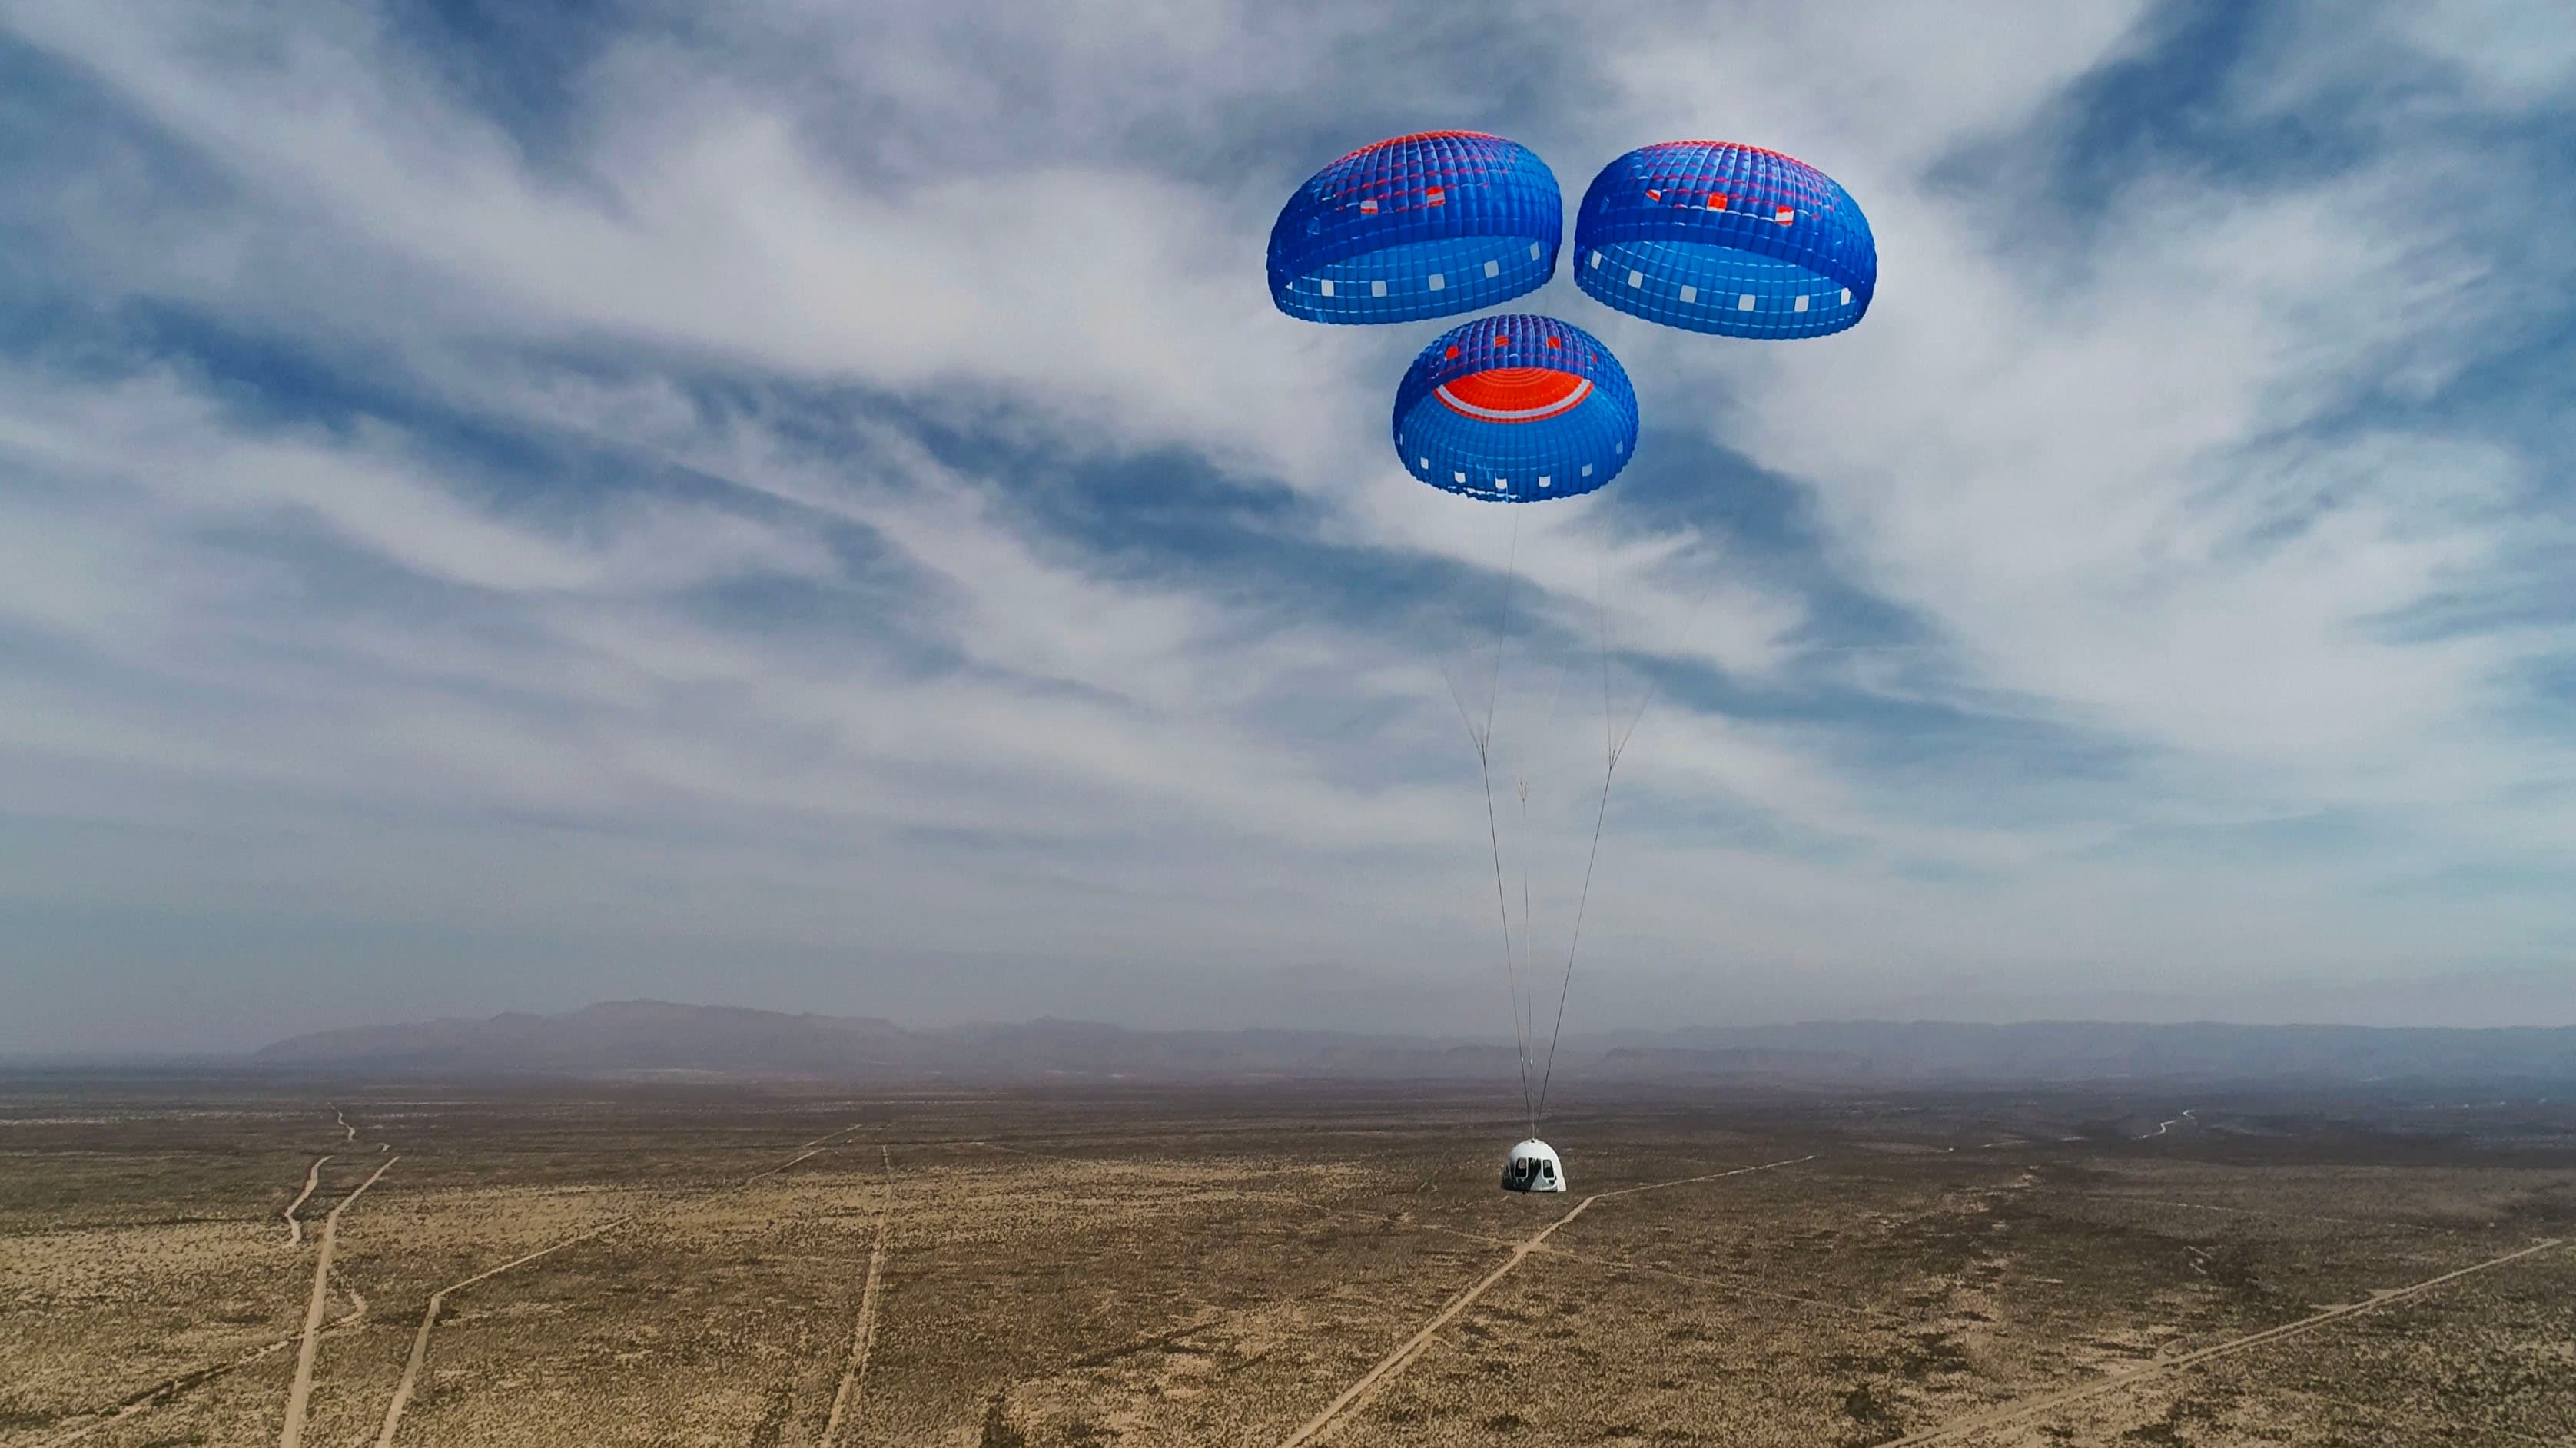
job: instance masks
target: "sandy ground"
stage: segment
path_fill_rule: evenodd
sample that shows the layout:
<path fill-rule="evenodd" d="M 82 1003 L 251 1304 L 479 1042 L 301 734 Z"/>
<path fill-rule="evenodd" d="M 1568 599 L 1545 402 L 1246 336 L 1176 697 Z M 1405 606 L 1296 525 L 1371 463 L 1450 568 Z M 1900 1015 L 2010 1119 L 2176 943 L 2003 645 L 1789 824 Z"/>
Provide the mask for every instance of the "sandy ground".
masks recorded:
<path fill-rule="evenodd" d="M 1543 1439 L 1606 1444 L 2504 1444 L 2576 1441 L 2576 1111 L 2536 1101 L 2427 1131 L 2396 1104 L 2201 1100 L 2186 1116 L 2081 1092 L 1817 1099 L 1574 1096 L 1552 1136 L 1591 1191 L 1572 1205 L 1494 1191 L 1495 1156 L 1514 1134 L 1475 1093 L 1272 1087 L 841 1094 L 790 1087 L 335 1088 L 336 1108 L 256 1084 L 97 1103 L 106 1086 L 17 1085 L 0 1096 L 15 1125 L 0 1188 L 0 1446 L 674 1444 L 849 1448 L 864 1444 L 1460 1444 Z M 332 1198 L 310 1264 L 274 1236 L 317 1196 Z"/>

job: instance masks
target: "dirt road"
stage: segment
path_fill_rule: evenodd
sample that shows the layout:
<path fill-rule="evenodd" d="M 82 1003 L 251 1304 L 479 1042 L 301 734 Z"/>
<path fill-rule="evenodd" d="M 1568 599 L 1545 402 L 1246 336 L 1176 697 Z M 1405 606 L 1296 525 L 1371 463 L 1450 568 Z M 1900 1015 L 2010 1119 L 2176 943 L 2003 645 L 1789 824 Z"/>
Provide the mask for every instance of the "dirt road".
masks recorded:
<path fill-rule="evenodd" d="M 392 1448 L 403 1416 L 415 1393 L 439 1316 L 447 1296 L 626 1225 L 644 1214 L 634 1213 L 572 1235 L 528 1254 L 436 1290 L 429 1299 L 408 1358 L 376 1440 L 376 1448 Z M 780 1165 L 752 1174 L 732 1189 L 737 1190 L 775 1176 L 819 1153 L 823 1145 L 867 1124 L 860 1121 L 802 1144 L 799 1154 Z"/>
<path fill-rule="evenodd" d="M 2451 1282 L 2556 1248 L 2564 1239 L 2550 1240 L 2399 1288 L 2378 1291 L 2363 1301 L 2339 1305 L 2302 1319 L 2229 1340 L 2176 1357 L 2131 1368 L 2079 1386 L 2023 1400 L 1957 1420 L 1925 1432 L 1889 1441 L 1883 1448 L 1905 1448 L 1955 1442 L 1975 1433 L 2021 1421 L 2082 1400 L 2167 1375 L 2206 1361 L 2258 1347 L 2314 1329 L 2337 1320 L 2405 1301 Z"/>
<path fill-rule="evenodd" d="M 436 1290 L 431 1296 L 377 1439 L 378 1448 L 390 1448 L 402 1417 L 416 1389 L 419 1376 L 425 1364 L 430 1337 L 448 1295 L 609 1232 L 636 1219 L 630 1214 L 558 1241 L 535 1251 Z"/>
<path fill-rule="evenodd" d="M 401 1158 L 390 1156 L 326 1216 L 316 1268 L 299 1344 L 297 1364 L 291 1385 L 279 1448 L 300 1448 L 328 1295 L 328 1285 L 339 1226 L 345 1212 Z"/>
<path fill-rule="evenodd" d="M 237 1358 L 219 1363 L 204 1365 L 162 1381 L 127 1398 L 112 1411 L 105 1411 L 94 1421 L 45 1442 L 39 1448 L 69 1448 L 118 1423 L 172 1399 L 183 1392 L 215 1380 L 274 1355 L 297 1343 L 297 1336 L 285 1336 L 272 1341 Z"/>
<path fill-rule="evenodd" d="M 301 1246 L 304 1228 L 296 1215 L 316 1189 L 320 1167 L 334 1157 L 326 1154 L 312 1163 L 300 1192 L 283 1214 L 289 1233 L 289 1248 Z"/>
<path fill-rule="evenodd" d="M 1769 1170 L 1815 1159 L 1811 1156 L 1613 1190 L 1587 1195 L 1572 1209 L 1513 1247 L 1505 1261 L 1448 1303 L 1427 1324 L 1372 1367 L 1321 1412 L 1303 1424 L 1282 1443 L 1281 1448 L 1297 1448 L 1322 1441 L 1404 1372 L 1431 1344 L 1439 1333 L 1535 1252 L 1539 1252 L 1557 1231 L 1577 1219 L 1597 1202 L 1611 1198 Z"/>
<path fill-rule="evenodd" d="M 879 1187 L 880 1199 L 871 1252 L 857 1320 L 853 1330 L 850 1355 L 828 1415 L 818 1448 L 836 1448 L 845 1422 L 854 1425 L 861 1402 L 868 1362 L 876 1334 L 878 1296 L 886 1244 L 886 1233 L 892 1193 L 890 1148 L 880 1145 L 884 1178 Z"/>

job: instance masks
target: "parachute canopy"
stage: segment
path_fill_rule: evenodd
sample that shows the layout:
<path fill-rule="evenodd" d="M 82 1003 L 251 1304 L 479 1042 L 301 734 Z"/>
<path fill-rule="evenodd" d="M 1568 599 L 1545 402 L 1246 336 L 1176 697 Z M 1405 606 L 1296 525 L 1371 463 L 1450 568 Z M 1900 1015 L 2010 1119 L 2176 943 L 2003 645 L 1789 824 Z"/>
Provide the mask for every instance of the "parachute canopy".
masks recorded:
<path fill-rule="evenodd" d="M 1621 364 L 1597 339 L 1568 323 L 1536 314 L 1507 314 L 1477 319 L 1444 333 L 1415 359 L 1398 387 L 1392 421 L 1395 444 L 1408 472 L 1432 486 L 1491 502 L 1533 502 L 1586 494 L 1612 481 L 1632 455 L 1639 429 L 1636 394 Z"/>
<path fill-rule="evenodd" d="M 1353 152 L 1325 167 L 1300 188 L 1277 217 L 1268 246 L 1268 279 L 1274 302 L 1290 316 L 1325 323 L 1394 323 L 1449 316 L 1498 304 L 1529 292 L 1553 277 L 1562 236 L 1563 205 L 1555 177 L 1534 153 L 1512 141 L 1478 132 L 1439 131 L 1394 138 Z"/>
<path fill-rule="evenodd" d="M 1615 310 L 1686 330 L 1758 340 L 1827 336 L 1859 321 L 1874 294 L 1878 258 L 1866 218 L 1847 192 L 1823 172 L 1777 152 L 1726 142 L 1684 141 L 1646 146 L 1613 160 L 1590 184 L 1577 215 L 1574 267 L 1581 290 Z"/>

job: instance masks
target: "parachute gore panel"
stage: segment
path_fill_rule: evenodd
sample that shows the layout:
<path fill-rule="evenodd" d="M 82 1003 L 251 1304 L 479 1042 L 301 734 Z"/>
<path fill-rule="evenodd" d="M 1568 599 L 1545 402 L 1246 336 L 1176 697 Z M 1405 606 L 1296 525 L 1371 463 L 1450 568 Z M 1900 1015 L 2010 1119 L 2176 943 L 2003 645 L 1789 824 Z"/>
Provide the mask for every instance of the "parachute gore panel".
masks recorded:
<path fill-rule="evenodd" d="M 1647 320 L 1692 331 L 1753 339 L 1821 337 L 1851 327 L 1865 313 L 1875 289 L 1877 257 L 1868 221 L 1848 193 L 1823 172 L 1777 152 L 1726 142 L 1686 141 L 1650 145 L 1621 156 L 1595 176 L 1578 210 L 1573 264 L 1580 289 L 1607 306 Z"/>
<path fill-rule="evenodd" d="M 1562 237 L 1563 203 L 1554 175 L 1534 153 L 1512 141 L 1477 132 L 1439 131 L 1394 138 L 1350 153 L 1323 169 L 1301 187 L 1277 217 L 1268 246 L 1268 281 L 1274 301 L 1288 315 L 1325 323 L 1394 323 L 1449 316 L 1502 303 L 1537 288 L 1553 276 Z"/>
<path fill-rule="evenodd" d="M 1602 487 L 1620 472 L 1634 451 L 1639 429 L 1636 395 L 1622 366 L 1596 338 L 1564 322 L 1539 315 L 1509 314 L 1478 319 L 1447 332 L 1422 352 L 1408 370 L 1396 394 L 1392 423 L 1396 447 L 1409 473 L 1436 487 L 1486 501 L 1523 503 L 1581 495 Z"/>

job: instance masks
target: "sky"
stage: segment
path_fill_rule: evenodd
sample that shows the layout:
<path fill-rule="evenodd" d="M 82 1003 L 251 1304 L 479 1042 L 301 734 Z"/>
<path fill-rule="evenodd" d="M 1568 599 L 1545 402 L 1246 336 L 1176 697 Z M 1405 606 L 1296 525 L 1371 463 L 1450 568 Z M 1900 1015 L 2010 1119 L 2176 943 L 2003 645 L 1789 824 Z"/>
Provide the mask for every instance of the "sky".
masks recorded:
<path fill-rule="evenodd" d="M 2576 186 L 2576 30 L 2549 0 L 2354 4 L 1770 5 L 876 2 L 0 0 L 0 1053 L 227 1051 L 326 1026 L 650 997 L 943 1022 L 1059 1015 L 1136 1024 L 1510 1032 L 1514 974 L 1553 987 L 1575 953 L 1568 1030 L 1843 1017 L 2214 1019 L 2465 1025 L 2576 1022 Z M 1360 144 L 1435 127 L 1504 133 L 1545 157 L 1568 195 L 1634 145 L 1711 136 L 1787 150 L 1836 176 L 1869 213 L 1882 270 L 1868 318 L 1837 338 L 1765 345 L 1656 330 L 1554 283 L 1521 302 L 1599 334 L 1636 380 L 1645 428 L 1633 467 L 1592 498 L 1518 509 L 1468 503 L 1410 481 L 1386 440 L 1394 380 L 1440 326 L 1314 327 L 1269 306 L 1261 266 L 1270 218 L 1305 175 Z M 1493 700 L 1495 825 L 1460 713 Z M 1605 738 L 1634 717 L 1584 890 Z"/>

